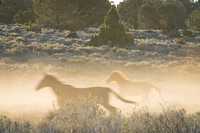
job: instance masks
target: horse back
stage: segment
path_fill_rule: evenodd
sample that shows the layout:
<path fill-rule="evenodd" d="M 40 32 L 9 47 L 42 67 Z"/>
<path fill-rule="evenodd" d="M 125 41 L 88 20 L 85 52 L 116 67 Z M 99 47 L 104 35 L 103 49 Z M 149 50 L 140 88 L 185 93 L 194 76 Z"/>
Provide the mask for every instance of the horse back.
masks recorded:
<path fill-rule="evenodd" d="M 91 93 L 92 95 L 96 95 L 95 96 L 108 94 L 109 91 L 110 93 L 110 88 L 104 87 L 100 87 L 96 86 L 98 87 L 93 87 L 85 88 L 81 89 L 81 93 L 86 94 L 87 93 Z"/>

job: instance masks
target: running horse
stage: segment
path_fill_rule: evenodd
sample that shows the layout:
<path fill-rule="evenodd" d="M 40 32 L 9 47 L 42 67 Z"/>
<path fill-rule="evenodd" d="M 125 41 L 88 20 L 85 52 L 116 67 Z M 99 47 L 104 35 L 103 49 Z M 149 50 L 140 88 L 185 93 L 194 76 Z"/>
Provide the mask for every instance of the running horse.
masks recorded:
<path fill-rule="evenodd" d="M 119 88 L 120 95 L 121 94 L 131 96 L 142 96 L 143 98 L 143 100 L 147 101 L 150 93 L 153 90 L 155 90 L 159 96 L 161 92 L 159 88 L 154 85 L 151 84 L 146 82 L 135 82 L 130 80 L 120 71 L 115 71 L 111 72 L 108 76 L 107 81 L 106 79 L 106 83 L 116 82 L 118 84 Z"/>
<path fill-rule="evenodd" d="M 126 103 L 136 104 L 136 102 L 134 101 L 130 101 L 125 99 L 121 96 L 115 92 L 111 89 L 107 87 L 96 87 L 82 88 L 78 88 L 71 85 L 64 84 L 55 77 L 51 75 L 46 75 L 41 81 L 36 88 L 36 90 L 39 90 L 46 87 L 50 87 L 54 90 L 53 91 L 57 97 L 58 104 L 61 108 L 63 105 L 63 103 L 67 103 L 70 99 L 75 100 L 77 100 L 80 95 L 83 96 L 88 96 L 89 93 L 93 99 L 95 97 L 102 98 L 103 100 L 101 104 L 109 111 L 112 112 L 116 112 L 117 110 L 117 108 L 110 105 L 109 104 L 109 93 L 111 93 L 115 95 L 121 100 Z"/>

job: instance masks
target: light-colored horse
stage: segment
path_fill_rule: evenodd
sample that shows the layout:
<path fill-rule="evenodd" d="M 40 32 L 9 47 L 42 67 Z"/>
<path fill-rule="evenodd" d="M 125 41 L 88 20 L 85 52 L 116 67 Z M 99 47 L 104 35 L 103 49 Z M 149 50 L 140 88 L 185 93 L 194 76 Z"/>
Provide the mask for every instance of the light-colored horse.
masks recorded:
<path fill-rule="evenodd" d="M 79 96 L 86 96 L 91 95 L 91 98 L 98 97 L 98 98 L 102 98 L 103 100 L 101 104 L 109 111 L 112 112 L 116 112 L 117 110 L 118 109 L 110 105 L 109 104 L 109 93 L 113 93 L 115 95 L 121 100 L 126 103 L 136 104 L 136 102 L 132 101 L 126 100 L 118 94 L 107 87 L 99 87 L 81 88 L 77 88 L 70 85 L 64 84 L 58 80 L 58 79 L 51 75 L 46 75 L 40 82 L 36 88 L 36 90 L 39 90 L 45 87 L 50 87 L 54 90 L 53 91 L 57 97 L 58 102 L 59 106 L 63 107 L 63 103 L 67 103 L 70 99 L 75 100 L 77 100 Z"/>
<path fill-rule="evenodd" d="M 114 71 L 110 73 L 106 81 L 108 83 L 110 83 L 114 81 L 118 84 L 120 93 L 124 95 L 133 96 L 142 96 L 143 98 L 143 100 L 147 101 L 150 93 L 152 90 L 152 89 L 156 90 L 159 95 L 160 95 L 160 89 L 157 87 L 146 82 L 135 82 L 131 81 L 120 71 Z"/>

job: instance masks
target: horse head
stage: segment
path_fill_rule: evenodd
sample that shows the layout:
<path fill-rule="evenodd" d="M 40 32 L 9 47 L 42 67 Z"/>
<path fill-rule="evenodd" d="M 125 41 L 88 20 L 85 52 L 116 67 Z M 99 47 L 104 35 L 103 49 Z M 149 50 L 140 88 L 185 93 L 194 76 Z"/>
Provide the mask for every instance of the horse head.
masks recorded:
<path fill-rule="evenodd" d="M 46 74 L 44 78 L 42 79 L 38 85 L 37 84 L 36 90 L 39 90 L 45 87 L 50 87 L 53 81 L 55 81 L 56 78 L 54 76 Z"/>
<path fill-rule="evenodd" d="M 125 75 L 120 71 L 114 71 L 110 73 L 106 81 L 106 83 L 111 83 L 109 82 L 117 81 L 118 82 L 122 80 L 126 80 L 127 79 Z"/>

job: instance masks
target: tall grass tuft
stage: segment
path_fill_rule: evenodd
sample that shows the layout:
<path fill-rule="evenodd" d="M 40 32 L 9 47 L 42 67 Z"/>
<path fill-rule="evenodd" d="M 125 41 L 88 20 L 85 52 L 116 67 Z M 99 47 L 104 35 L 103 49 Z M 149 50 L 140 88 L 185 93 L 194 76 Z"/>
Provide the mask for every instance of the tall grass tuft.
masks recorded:
<path fill-rule="evenodd" d="M 20 122 L 13 121 L 6 116 L 4 115 L 0 115 L 0 133 L 30 133 L 31 131 L 31 125 L 28 121 Z"/>
<path fill-rule="evenodd" d="M 176 132 L 183 133 L 196 133 L 200 132 L 200 113 L 198 112 L 193 114 L 189 114 L 186 110 L 181 108 L 167 107 L 161 107 L 164 109 L 159 113 L 151 112 L 147 109 L 143 109 L 135 110 L 131 113 L 125 116 L 120 113 L 112 113 L 108 114 L 97 105 L 99 99 L 91 100 L 87 98 L 82 98 L 77 101 L 72 101 L 61 109 L 51 112 L 47 115 L 46 119 L 39 124 L 37 128 L 37 132 L 52 133 L 58 133 L 62 132 L 67 133 L 71 132 L 76 133 L 86 133 L 90 132 L 101 133 L 157 133 L 178 133 Z"/>
<path fill-rule="evenodd" d="M 148 108 L 144 108 L 136 110 L 133 110 L 130 114 L 124 115 L 121 113 L 109 113 L 102 109 L 97 103 L 103 102 L 99 98 L 91 100 L 88 98 L 81 97 L 77 100 L 73 102 L 73 99 L 67 104 L 61 108 L 47 113 L 41 121 L 29 123 L 30 122 L 15 122 L 11 120 L 5 116 L 0 116 L 0 133 L 62 133 L 122 133 L 200 133 L 200 111 L 192 114 L 188 113 L 185 109 L 174 107 L 161 107 L 163 108 L 162 112 L 157 113 L 149 111 Z"/>

